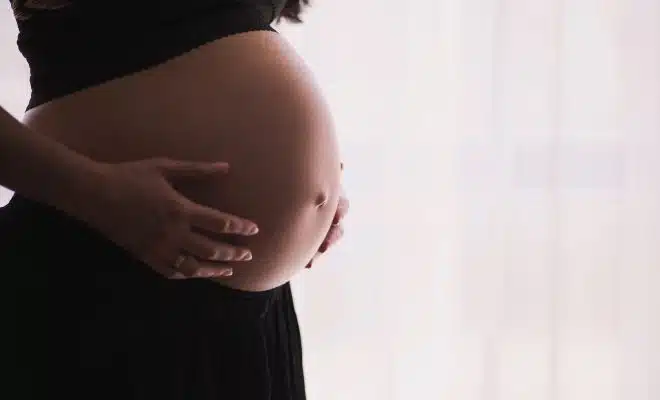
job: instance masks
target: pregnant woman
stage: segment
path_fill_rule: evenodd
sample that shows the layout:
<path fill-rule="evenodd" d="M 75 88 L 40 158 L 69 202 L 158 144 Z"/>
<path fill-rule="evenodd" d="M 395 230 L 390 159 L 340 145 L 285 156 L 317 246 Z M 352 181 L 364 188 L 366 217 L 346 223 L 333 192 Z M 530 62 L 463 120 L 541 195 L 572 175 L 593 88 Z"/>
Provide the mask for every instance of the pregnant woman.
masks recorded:
<path fill-rule="evenodd" d="M 208 0 L 141 2 L 115 1 L 15 0 L 11 2 L 19 27 L 18 46 L 30 65 L 32 96 L 22 125 L 2 113 L 2 129 L 32 137 L 42 153 L 28 152 L 21 142 L 8 147 L 17 154 L 71 153 L 86 169 L 86 192 L 65 175 L 49 174 L 45 157 L 21 166 L 29 177 L 58 177 L 27 186 L 26 179 L 0 182 L 19 192 L 0 213 L 0 257 L 4 271 L 1 309 L 4 319 L 2 338 L 3 399 L 49 399 L 63 396 L 96 399 L 219 399 L 272 400 L 305 398 L 300 336 L 288 282 L 342 232 L 333 228 L 345 208 L 340 187 L 340 160 L 331 115 L 308 69 L 289 44 L 269 24 L 282 17 L 297 22 L 302 5 L 300 0 Z M 154 249 L 151 241 L 119 241 L 137 231 L 160 215 L 186 224 L 186 236 L 171 233 L 165 242 L 181 244 Z M 186 207 L 163 207 L 161 213 L 129 213 L 117 205 L 138 199 L 137 187 L 146 198 L 160 194 Z M 227 165 L 178 164 L 170 159 L 204 162 L 225 161 L 231 166 L 227 174 Z M 121 184 L 136 190 L 124 193 Z M 86 203 L 85 198 L 106 200 Z"/>

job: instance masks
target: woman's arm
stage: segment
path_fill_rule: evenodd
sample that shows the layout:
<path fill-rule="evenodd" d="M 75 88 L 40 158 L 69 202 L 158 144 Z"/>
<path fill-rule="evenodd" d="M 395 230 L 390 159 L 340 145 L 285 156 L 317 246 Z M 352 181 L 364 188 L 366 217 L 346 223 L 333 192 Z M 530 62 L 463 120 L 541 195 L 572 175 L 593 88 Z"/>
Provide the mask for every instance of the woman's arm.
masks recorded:
<path fill-rule="evenodd" d="M 85 213 L 86 202 L 81 203 L 80 199 L 89 199 L 98 179 L 100 164 L 80 154 L 45 136 L 39 134 L 29 129 L 0 107 L 0 185 L 17 192 L 36 201 L 50 205 L 68 213 Z"/>
<path fill-rule="evenodd" d="M 229 171 L 227 163 L 205 163 L 158 159 L 143 160 L 118 164 L 99 163 L 31 130 L 0 108 L 0 184 L 38 202 L 48 204 L 86 223 L 163 275 L 173 278 L 196 277 L 221 277 L 231 275 L 232 266 L 223 266 L 217 262 L 246 261 L 252 258 L 249 250 L 213 240 L 194 232 L 201 230 L 212 233 L 246 235 L 256 234 L 258 230 L 253 222 L 197 204 L 184 197 L 171 186 L 170 181 L 206 178 Z"/>

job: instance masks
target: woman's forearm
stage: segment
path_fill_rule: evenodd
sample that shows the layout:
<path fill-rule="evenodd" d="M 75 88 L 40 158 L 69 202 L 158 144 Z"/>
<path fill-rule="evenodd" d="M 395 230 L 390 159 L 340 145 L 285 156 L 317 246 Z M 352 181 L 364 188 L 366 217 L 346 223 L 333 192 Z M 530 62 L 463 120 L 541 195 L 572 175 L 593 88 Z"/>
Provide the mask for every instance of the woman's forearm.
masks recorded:
<path fill-rule="evenodd" d="M 69 149 L 56 141 L 32 131 L 13 117 L 5 110 L 0 107 L 0 185 L 32 199 L 55 207 L 65 212 L 80 212 L 84 204 L 78 204 L 80 199 L 87 198 L 87 191 L 92 191 L 96 163 L 90 159 Z"/>

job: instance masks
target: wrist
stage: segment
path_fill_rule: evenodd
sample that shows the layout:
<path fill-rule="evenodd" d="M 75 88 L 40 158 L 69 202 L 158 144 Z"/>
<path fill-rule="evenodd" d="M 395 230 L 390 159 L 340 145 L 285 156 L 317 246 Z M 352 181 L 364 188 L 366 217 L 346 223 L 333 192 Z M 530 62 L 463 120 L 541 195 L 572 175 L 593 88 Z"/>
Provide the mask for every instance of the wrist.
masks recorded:
<path fill-rule="evenodd" d="M 94 206 L 88 203 L 102 199 L 102 191 L 98 190 L 101 185 L 100 177 L 102 168 L 100 164 L 47 136 L 39 134 L 21 123 L 0 107 L 0 170 L 0 181 L 3 186 L 34 200 L 52 206 L 72 215 L 83 216 Z"/>
<path fill-rule="evenodd" d="M 103 191 L 100 189 L 103 187 L 104 165 L 89 158 L 76 154 L 76 157 L 65 164 L 60 174 L 53 182 L 51 192 L 46 194 L 46 198 L 50 199 L 53 206 L 64 212 L 87 222 L 94 217 L 94 213 L 98 213 L 98 204 Z"/>

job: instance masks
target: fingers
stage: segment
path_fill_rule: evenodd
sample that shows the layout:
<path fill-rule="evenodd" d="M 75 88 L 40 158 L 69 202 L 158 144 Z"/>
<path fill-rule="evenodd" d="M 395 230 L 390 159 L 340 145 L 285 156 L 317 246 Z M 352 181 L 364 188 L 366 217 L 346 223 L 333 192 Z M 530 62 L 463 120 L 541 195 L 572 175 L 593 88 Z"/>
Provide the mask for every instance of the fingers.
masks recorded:
<path fill-rule="evenodd" d="M 217 264 L 209 263 L 198 259 L 191 255 L 185 255 L 185 257 L 181 263 L 177 266 L 176 271 L 179 276 L 174 276 L 170 279 L 201 278 L 219 278 L 231 276 L 233 275 L 233 269 L 229 267 L 221 266 Z"/>
<path fill-rule="evenodd" d="M 200 260 L 219 261 L 250 261 L 252 258 L 252 254 L 248 249 L 234 246 L 224 243 L 214 241 L 200 234 L 191 233 L 184 244 L 183 249 L 186 253 L 191 255 Z"/>
<path fill-rule="evenodd" d="M 224 243 L 216 242 L 205 236 L 190 231 L 183 235 L 178 236 L 180 240 L 163 242 L 141 260 L 155 271 L 167 279 L 206 278 L 218 278 L 232 276 L 233 268 L 224 264 L 225 262 L 248 261 L 252 259 L 252 253 L 247 249 L 234 246 Z"/>
<path fill-rule="evenodd" d="M 187 277 L 182 273 L 173 268 L 162 267 L 154 267 L 155 263 L 143 260 L 146 264 L 150 266 L 155 272 L 164 277 L 170 279 L 184 279 Z"/>
<path fill-rule="evenodd" d="M 142 260 L 156 272 L 162 276 L 169 279 L 206 278 L 219 278 L 233 276 L 233 269 L 229 266 L 223 265 L 222 259 L 232 259 L 226 261 L 240 261 L 241 255 L 244 261 L 250 260 L 244 254 L 246 250 L 232 248 L 225 251 L 224 246 L 231 247 L 231 246 L 220 244 L 215 244 L 201 236 L 190 240 L 175 257 L 167 257 L 168 261 L 162 262 L 165 258 L 156 256 Z M 233 257 L 225 254 L 237 254 Z M 218 248 L 220 250 L 212 250 Z"/>
<path fill-rule="evenodd" d="M 186 277 L 209 278 L 215 278 L 231 276 L 234 273 L 232 267 L 220 267 L 220 262 L 250 261 L 252 258 L 252 254 L 248 249 L 234 246 L 224 243 L 214 241 L 202 235 L 191 232 L 183 245 L 182 250 L 186 257 L 184 261 L 178 266 L 177 271 L 181 273 Z"/>
<path fill-rule="evenodd" d="M 340 196 L 337 208 L 332 224 L 335 225 L 339 224 L 340 221 L 345 217 L 349 210 L 350 206 L 350 204 L 347 198 L 343 196 Z"/>
<path fill-rule="evenodd" d="M 192 226 L 212 233 L 227 234 L 233 234 L 249 236 L 256 234 L 259 230 L 257 225 L 254 222 L 207 207 L 194 203 L 186 201 L 186 205 L 189 217 L 189 221 Z"/>
<path fill-rule="evenodd" d="M 200 228 L 213 233 L 223 233 L 245 235 L 253 235 L 258 232 L 258 228 L 255 223 L 239 217 L 233 216 L 193 202 L 181 196 L 181 200 L 189 215 L 190 223 L 195 227 Z M 162 173 L 165 178 L 173 179 L 197 177 L 219 172 L 228 172 L 229 164 L 224 162 L 212 163 L 207 163 L 162 159 L 158 159 L 154 161 L 156 166 Z"/>
<path fill-rule="evenodd" d="M 176 257 L 168 262 L 162 262 L 172 257 L 164 257 L 163 258 L 164 254 L 158 254 L 158 252 L 153 252 L 141 258 L 141 261 L 147 265 L 153 270 L 160 275 L 166 278 L 171 279 L 182 279 L 186 277 L 182 273 L 178 271 L 173 267 L 176 261 Z"/>
<path fill-rule="evenodd" d="M 342 238 L 344 234 L 344 230 L 342 225 L 338 225 L 336 226 L 332 226 L 325 240 L 318 251 L 322 253 L 326 252 L 329 247 L 335 244 Z"/>
<path fill-rule="evenodd" d="M 229 169 L 229 164 L 225 162 L 209 163 L 185 161 L 165 159 L 158 159 L 154 161 L 156 166 L 163 174 L 167 178 L 176 179 L 197 177 L 217 173 L 227 173 Z"/>
<path fill-rule="evenodd" d="M 305 268 L 310 269 L 313 265 L 318 255 L 325 253 L 331 246 L 335 244 L 343 237 L 344 233 L 344 229 L 342 225 L 333 225 L 330 229 L 319 249 L 318 253 L 315 254 L 311 261 L 307 264 Z"/>

